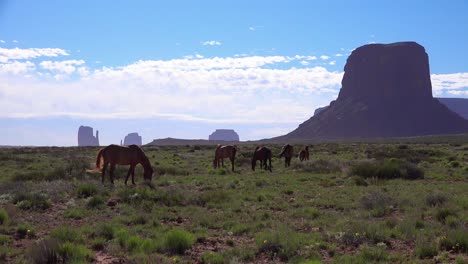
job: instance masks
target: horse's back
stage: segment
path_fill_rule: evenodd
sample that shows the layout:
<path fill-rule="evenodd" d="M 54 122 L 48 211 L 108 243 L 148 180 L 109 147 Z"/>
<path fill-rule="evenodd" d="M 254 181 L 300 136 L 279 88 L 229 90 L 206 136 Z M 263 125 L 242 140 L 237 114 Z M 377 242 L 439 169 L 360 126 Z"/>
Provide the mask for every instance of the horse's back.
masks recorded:
<path fill-rule="evenodd" d="M 104 159 L 111 163 L 123 165 L 128 165 L 137 163 L 140 159 L 141 153 L 142 151 L 140 147 L 136 145 L 123 146 L 112 144 L 105 148 Z"/>

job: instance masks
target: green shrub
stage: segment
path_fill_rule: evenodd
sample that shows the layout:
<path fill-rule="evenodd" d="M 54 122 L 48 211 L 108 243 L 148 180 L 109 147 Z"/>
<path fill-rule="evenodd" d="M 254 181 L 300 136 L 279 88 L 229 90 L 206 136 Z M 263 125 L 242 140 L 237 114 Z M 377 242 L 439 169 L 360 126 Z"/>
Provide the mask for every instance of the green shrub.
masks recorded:
<path fill-rule="evenodd" d="M 447 235 L 448 236 L 443 236 L 439 241 L 439 247 L 443 250 L 458 252 L 464 253 L 468 253 L 468 232 L 466 228 L 462 227 L 461 228 L 449 231 Z"/>
<path fill-rule="evenodd" d="M 415 253 L 416 251 L 416 256 L 420 258 L 421 259 L 431 258 L 438 255 L 438 251 L 437 247 L 433 243 L 426 241 L 422 242 L 419 242 L 416 246 Z"/>
<path fill-rule="evenodd" d="M 31 238 L 35 236 L 35 232 L 33 228 L 29 226 L 21 224 L 17 226 L 16 230 L 16 234 L 18 238 L 22 239 L 27 238 L 25 237 Z"/>
<path fill-rule="evenodd" d="M 2 225 L 8 221 L 9 217 L 8 216 L 8 212 L 7 214 L 6 210 L 2 209 L 0 209 L 0 225 Z"/>
<path fill-rule="evenodd" d="M 64 217 L 67 218 L 75 219 L 76 220 L 84 218 L 84 217 L 86 213 L 84 209 L 78 208 L 71 208 L 73 209 L 69 209 L 64 212 Z"/>
<path fill-rule="evenodd" d="M 212 191 L 207 191 L 202 194 L 200 198 L 202 204 L 206 204 L 210 203 L 217 204 L 226 202 L 230 201 L 230 196 L 228 192 L 223 190 L 214 190 Z"/>
<path fill-rule="evenodd" d="M 392 179 L 400 178 L 405 179 L 411 180 L 420 179 L 424 178 L 424 172 L 418 167 L 411 163 L 395 159 L 391 159 L 378 162 L 363 162 L 356 164 L 351 167 L 350 174 L 367 178 Z"/>
<path fill-rule="evenodd" d="M 341 168 L 339 164 L 335 161 L 327 159 L 317 159 L 319 160 L 294 163 L 292 164 L 292 168 L 303 172 L 312 173 L 328 174 L 341 172 Z"/>
<path fill-rule="evenodd" d="M 20 193 L 15 195 L 13 199 L 13 203 L 19 208 L 25 210 L 37 210 L 41 211 L 50 208 L 51 204 L 50 200 L 46 194 L 40 193 Z"/>
<path fill-rule="evenodd" d="M 54 238 L 58 240 L 63 243 L 66 242 L 79 242 L 83 241 L 83 239 L 80 231 L 68 226 L 62 226 L 55 229 L 50 233 L 50 237 Z"/>
<path fill-rule="evenodd" d="M 360 186 L 368 186 L 368 184 L 364 178 L 360 176 L 354 176 L 352 179 L 355 185 Z"/>
<path fill-rule="evenodd" d="M 362 263 L 376 263 L 383 262 L 388 260 L 388 253 L 386 253 L 385 249 L 378 247 L 365 247 L 359 252 L 358 257 L 361 261 L 362 259 Z"/>
<path fill-rule="evenodd" d="M 4 246 L 10 242 L 10 236 L 6 235 L 0 234 L 0 245 L 3 246 Z"/>
<path fill-rule="evenodd" d="M 426 196 L 426 204 L 429 206 L 439 206 L 445 204 L 447 200 L 447 196 L 445 194 L 441 193 L 431 193 Z"/>
<path fill-rule="evenodd" d="M 81 198 L 87 198 L 94 195 L 98 193 L 97 187 L 93 184 L 89 183 L 85 183 L 78 186 L 77 193 L 78 197 Z"/>
<path fill-rule="evenodd" d="M 258 252 L 260 253 L 264 252 L 272 255 L 276 255 L 283 261 L 287 261 L 297 254 L 297 252 L 305 242 L 302 236 L 293 230 L 286 228 L 281 228 L 278 230 L 272 230 L 268 232 L 262 233 L 256 236 L 255 240 L 258 248 Z"/>
<path fill-rule="evenodd" d="M 186 176 L 190 174 L 190 171 L 186 170 L 186 169 L 174 166 L 170 166 L 160 165 L 159 166 L 155 166 L 155 173 L 158 175 L 169 175 L 178 176 L 178 175 L 182 176 Z"/>
<path fill-rule="evenodd" d="M 114 225 L 109 223 L 102 223 L 97 226 L 95 231 L 94 231 L 93 235 L 97 237 L 101 237 L 105 239 L 106 240 L 111 240 L 114 238 L 115 232 L 116 231 Z"/>
<path fill-rule="evenodd" d="M 222 264 L 224 263 L 224 259 L 223 255 L 220 254 L 215 252 L 210 251 L 208 252 L 204 252 L 201 256 L 201 262 L 204 264 Z"/>
<path fill-rule="evenodd" d="M 386 194 L 382 192 L 374 191 L 362 197 L 360 201 L 363 207 L 366 209 L 371 211 L 371 215 L 375 217 L 380 217 L 385 215 L 389 213 L 391 209 L 390 206 L 392 205 L 393 199 Z"/>
<path fill-rule="evenodd" d="M 66 242 L 61 245 L 60 245 L 58 249 L 58 253 L 62 258 L 65 264 L 66 263 L 83 263 L 90 262 L 93 260 L 94 256 L 91 250 L 87 249 L 84 245 L 79 245 L 68 242 Z"/>
<path fill-rule="evenodd" d="M 450 216 L 457 216 L 456 212 L 453 209 L 449 208 L 441 208 L 437 210 L 436 215 L 436 219 L 441 222 L 444 223 L 446 222 L 446 218 Z"/>
<path fill-rule="evenodd" d="M 27 249 L 26 254 L 26 259 L 33 263 L 62 263 L 63 261 L 59 254 L 60 242 L 56 239 L 48 238 L 33 244 L 32 246 Z"/>
<path fill-rule="evenodd" d="M 91 248 L 96 251 L 103 250 L 105 246 L 106 239 L 102 237 L 96 237 L 98 238 L 94 238 L 91 242 Z"/>
<path fill-rule="evenodd" d="M 90 198 L 87 203 L 87 207 L 91 209 L 99 209 L 103 208 L 105 203 L 103 198 L 99 196 L 94 196 Z"/>
<path fill-rule="evenodd" d="M 448 164 L 450 167 L 455 168 L 461 167 L 461 163 L 458 161 L 450 161 Z"/>
<path fill-rule="evenodd" d="M 187 250 L 191 248 L 194 242 L 194 236 L 190 233 L 184 230 L 177 228 L 170 230 L 166 235 L 164 245 L 165 249 L 172 253 L 178 254 L 182 254 Z"/>

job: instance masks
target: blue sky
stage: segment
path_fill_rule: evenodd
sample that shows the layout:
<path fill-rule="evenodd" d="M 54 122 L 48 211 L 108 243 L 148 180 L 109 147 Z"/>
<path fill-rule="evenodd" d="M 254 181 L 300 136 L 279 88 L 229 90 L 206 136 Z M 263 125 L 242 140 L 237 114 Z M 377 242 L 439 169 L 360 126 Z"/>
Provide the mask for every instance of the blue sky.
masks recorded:
<path fill-rule="evenodd" d="M 400 41 L 415 41 L 424 46 L 429 56 L 434 95 L 442 97 L 468 97 L 468 28 L 468 1 L 172 1 L 0 1 L 0 145 L 77 145 L 76 133 L 79 125 L 90 125 L 100 130 L 101 144 L 118 143 L 129 132 L 139 132 L 145 143 L 162 137 L 205 138 L 216 128 L 233 128 L 240 134 L 241 140 L 251 140 L 276 136 L 289 132 L 311 116 L 315 108 L 326 105 L 337 96 L 347 56 L 357 47 L 370 43 L 388 43 Z"/>

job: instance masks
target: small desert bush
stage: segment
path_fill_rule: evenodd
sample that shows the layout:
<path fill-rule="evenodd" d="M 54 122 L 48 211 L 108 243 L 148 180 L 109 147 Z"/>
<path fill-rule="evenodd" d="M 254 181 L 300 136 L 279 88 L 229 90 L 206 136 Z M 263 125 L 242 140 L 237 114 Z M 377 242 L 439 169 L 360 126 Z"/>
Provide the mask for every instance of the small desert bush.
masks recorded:
<path fill-rule="evenodd" d="M 66 178 L 66 173 L 64 168 L 60 167 L 45 172 L 43 171 L 30 171 L 17 173 L 13 175 L 12 180 L 15 181 L 37 181 L 35 182 L 44 181 L 50 181 L 55 180 L 62 179 Z"/>
<path fill-rule="evenodd" d="M 77 190 L 77 194 L 79 198 L 87 198 L 96 194 L 97 194 L 98 191 L 96 185 L 95 185 L 91 183 L 86 183 L 79 185 Z"/>
<path fill-rule="evenodd" d="M 16 234 L 18 238 L 22 239 L 27 238 L 25 237 L 31 238 L 35 236 L 35 232 L 33 228 L 27 225 L 21 224 L 17 226 L 16 230 Z"/>
<path fill-rule="evenodd" d="M 262 254 L 262 252 L 273 255 L 277 255 L 283 261 L 287 261 L 297 254 L 298 251 L 302 246 L 305 242 L 303 236 L 292 230 L 285 228 L 281 228 L 278 230 L 271 230 L 267 232 L 262 233 L 256 236 L 255 240 L 258 248 L 258 252 Z"/>
<path fill-rule="evenodd" d="M 174 228 L 167 233 L 165 237 L 164 248 L 170 252 L 173 253 L 178 254 L 182 254 L 187 250 L 191 248 L 194 243 L 194 236 L 190 233 L 184 230 L 178 228 Z"/>
<path fill-rule="evenodd" d="M 78 208 L 71 208 L 73 209 L 69 209 L 64 212 L 64 216 L 65 218 L 76 219 L 76 220 L 84 218 L 86 211 L 84 209 Z"/>
<path fill-rule="evenodd" d="M 468 253 L 468 231 L 466 228 L 462 227 L 461 228 L 455 229 L 448 232 L 447 236 L 444 236 L 440 238 L 439 243 L 439 247 L 443 250 L 458 252 L 464 253 Z"/>
<path fill-rule="evenodd" d="M 189 173 L 191 172 L 186 169 L 174 166 L 164 165 L 160 165 L 155 167 L 155 171 L 157 175 L 162 175 L 185 176 L 191 174 Z"/>
<path fill-rule="evenodd" d="M 105 239 L 106 240 L 111 240 L 114 238 L 116 230 L 116 228 L 113 224 L 109 223 L 102 223 L 98 225 L 97 226 L 94 232 L 93 231 L 93 236 L 97 237 L 101 237 Z"/>
<path fill-rule="evenodd" d="M 388 254 L 385 250 L 384 248 L 378 247 L 364 247 L 358 254 L 359 263 L 378 263 L 383 262 L 388 260 Z"/>
<path fill-rule="evenodd" d="M 326 159 L 317 159 L 319 160 L 302 162 L 293 163 L 292 168 L 298 170 L 309 173 L 321 173 L 325 174 L 341 172 L 341 169 L 339 164 L 335 161 L 330 160 Z"/>
<path fill-rule="evenodd" d="M 451 208 L 441 208 L 437 210 L 436 215 L 436 219 L 440 222 L 445 223 L 447 218 L 450 216 L 457 216 L 457 214 L 455 210 Z"/>
<path fill-rule="evenodd" d="M 373 191 L 366 195 L 361 198 L 360 201 L 361 204 L 365 209 L 370 210 L 372 216 L 376 217 L 380 217 L 385 215 L 389 213 L 391 211 L 391 207 L 393 202 L 393 199 L 385 193 L 381 191 Z"/>
<path fill-rule="evenodd" d="M 83 245 L 76 244 L 68 242 L 64 242 L 66 243 L 61 244 L 58 249 L 58 254 L 62 259 L 64 263 L 83 263 L 90 262 L 93 260 L 94 256 L 91 250 L 88 249 Z"/>
<path fill-rule="evenodd" d="M 426 196 L 426 205 L 434 207 L 435 206 L 440 206 L 446 203 L 447 199 L 448 200 L 446 195 L 442 193 L 431 193 Z"/>
<path fill-rule="evenodd" d="M 416 242 L 416 248 L 415 250 L 416 256 L 420 258 L 420 259 L 424 259 L 431 258 L 438 255 L 438 251 L 437 247 L 434 243 L 430 241 L 427 241 L 420 239 L 417 241 Z"/>
<path fill-rule="evenodd" d="M 222 264 L 224 263 L 224 259 L 223 255 L 220 254 L 215 252 L 209 251 L 208 252 L 204 252 L 201 257 L 201 262 L 204 264 Z"/>
<path fill-rule="evenodd" d="M 51 205 L 51 204 L 50 200 L 46 194 L 40 193 L 19 193 L 15 195 L 13 199 L 13 203 L 19 208 L 25 210 L 44 210 L 48 209 Z"/>
<path fill-rule="evenodd" d="M 50 238 L 46 238 L 48 239 L 41 240 L 34 244 L 29 248 L 27 249 L 26 254 L 26 259 L 33 263 L 63 263 L 63 260 L 59 254 L 60 242 L 56 239 Z"/>
<path fill-rule="evenodd" d="M 9 217 L 8 216 L 8 212 L 7 214 L 6 210 L 2 209 L 0 209 L 0 225 L 2 225 L 8 221 Z"/>
<path fill-rule="evenodd" d="M 411 163 L 399 160 L 393 159 L 377 162 L 364 162 L 358 163 L 352 166 L 350 170 L 350 175 L 354 175 L 359 176 L 366 178 L 393 179 L 399 178 L 411 180 L 420 179 L 424 178 L 424 172 L 419 168 L 415 165 Z"/>
<path fill-rule="evenodd" d="M 58 240 L 63 243 L 66 242 L 82 242 L 83 238 L 80 231 L 71 227 L 67 226 L 62 226 L 55 229 L 50 233 L 50 237 Z"/>
<path fill-rule="evenodd" d="M 87 203 L 87 207 L 91 209 L 100 209 L 104 207 L 104 203 L 105 203 L 103 198 L 99 196 L 94 196 L 90 198 Z"/>

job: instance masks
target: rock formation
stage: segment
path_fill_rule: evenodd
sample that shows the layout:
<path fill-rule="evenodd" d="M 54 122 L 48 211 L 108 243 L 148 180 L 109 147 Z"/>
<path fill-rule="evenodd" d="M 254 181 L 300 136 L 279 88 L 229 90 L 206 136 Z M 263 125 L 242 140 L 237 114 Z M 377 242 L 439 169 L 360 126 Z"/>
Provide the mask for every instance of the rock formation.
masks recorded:
<path fill-rule="evenodd" d="M 209 140 L 214 141 L 239 141 L 239 135 L 232 129 L 215 129 L 217 130 L 210 135 L 209 136 Z"/>
<path fill-rule="evenodd" d="M 141 146 L 142 144 L 142 137 L 138 135 L 138 133 L 134 132 L 136 133 L 131 133 L 126 136 L 125 136 L 123 144 L 126 145 L 131 145 L 133 144 Z"/>
<path fill-rule="evenodd" d="M 99 132 L 100 131 L 96 130 L 96 136 L 93 136 L 93 128 L 88 126 L 80 126 L 78 132 L 78 146 L 99 146 Z"/>
<path fill-rule="evenodd" d="M 342 80 L 342 86 L 338 98 L 330 104 L 327 108 L 303 123 L 295 130 L 284 136 L 277 138 L 277 140 L 298 139 L 323 139 L 356 138 L 393 137 L 441 134 L 468 133 L 468 121 L 451 111 L 432 96 L 432 87 L 430 77 L 428 56 L 422 46 L 414 42 L 402 42 L 390 44 L 371 44 L 356 48 L 348 58 L 344 69 L 345 73 Z"/>
<path fill-rule="evenodd" d="M 446 106 L 452 111 L 456 113 L 465 119 L 468 120 L 468 98 L 437 98 L 440 102 Z"/>

